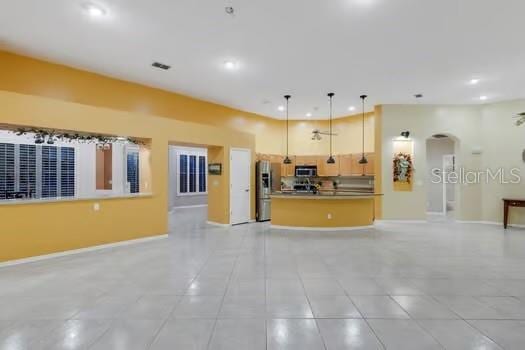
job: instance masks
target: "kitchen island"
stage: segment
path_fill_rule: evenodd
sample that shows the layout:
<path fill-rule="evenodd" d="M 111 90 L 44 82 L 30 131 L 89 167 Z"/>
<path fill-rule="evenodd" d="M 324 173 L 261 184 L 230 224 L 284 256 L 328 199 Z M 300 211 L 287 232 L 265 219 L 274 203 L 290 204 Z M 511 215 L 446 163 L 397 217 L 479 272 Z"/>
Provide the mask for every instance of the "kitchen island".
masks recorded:
<path fill-rule="evenodd" d="M 359 229 L 371 227 L 374 221 L 374 199 L 381 194 L 357 192 L 336 192 L 332 191 L 315 194 L 311 193 L 285 192 L 276 192 L 271 195 L 272 205 L 271 223 L 272 227 L 277 228 L 304 230 L 342 230 Z"/>

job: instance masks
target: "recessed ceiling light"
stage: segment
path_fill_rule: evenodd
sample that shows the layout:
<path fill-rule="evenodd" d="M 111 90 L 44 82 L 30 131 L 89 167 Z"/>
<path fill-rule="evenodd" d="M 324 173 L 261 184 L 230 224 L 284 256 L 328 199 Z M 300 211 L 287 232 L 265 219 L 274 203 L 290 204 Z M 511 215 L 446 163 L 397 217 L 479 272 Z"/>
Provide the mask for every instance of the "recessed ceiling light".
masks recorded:
<path fill-rule="evenodd" d="M 94 17 L 101 17 L 105 15 L 106 14 L 106 10 L 100 6 L 94 3 L 88 2 L 83 5 L 84 10 L 91 16 Z"/>
<path fill-rule="evenodd" d="M 278 106 L 278 110 L 280 111 L 284 111 L 285 109 L 285 107 L 281 105 L 282 106 Z"/>
<path fill-rule="evenodd" d="M 488 97 L 484 95 L 483 95 L 479 97 L 479 100 L 484 101 L 488 99 Z"/>
<path fill-rule="evenodd" d="M 306 113 L 306 117 L 309 118 L 313 117 L 312 116 L 312 113 Z"/>
<path fill-rule="evenodd" d="M 355 106 L 352 106 L 348 107 L 348 110 L 351 111 L 355 111 L 356 107 L 355 109 Z"/>
<path fill-rule="evenodd" d="M 480 81 L 480 79 L 476 78 L 472 78 L 469 82 L 470 85 L 475 85 L 479 83 Z"/>
<path fill-rule="evenodd" d="M 228 70 L 234 70 L 238 68 L 238 62 L 237 62 L 233 60 L 228 60 L 224 62 L 224 67 Z"/>

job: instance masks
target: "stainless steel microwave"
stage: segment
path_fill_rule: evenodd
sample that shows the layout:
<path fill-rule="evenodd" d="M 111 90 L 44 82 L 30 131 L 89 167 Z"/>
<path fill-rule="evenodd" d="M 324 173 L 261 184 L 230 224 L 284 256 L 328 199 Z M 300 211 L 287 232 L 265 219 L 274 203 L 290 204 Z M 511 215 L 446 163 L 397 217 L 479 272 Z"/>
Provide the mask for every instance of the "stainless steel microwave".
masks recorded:
<path fill-rule="evenodd" d="M 317 175 L 317 166 L 296 166 L 295 169 L 295 176 L 298 177 L 316 177 Z"/>

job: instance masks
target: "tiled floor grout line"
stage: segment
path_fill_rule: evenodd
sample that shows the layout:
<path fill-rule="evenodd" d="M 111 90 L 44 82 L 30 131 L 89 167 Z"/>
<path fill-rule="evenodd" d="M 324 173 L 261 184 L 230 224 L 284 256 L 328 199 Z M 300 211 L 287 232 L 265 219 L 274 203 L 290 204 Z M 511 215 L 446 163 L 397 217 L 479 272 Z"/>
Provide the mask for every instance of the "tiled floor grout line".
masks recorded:
<path fill-rule="evenodd" d="M 245 239 L 244 233 L 240 243 L 240 247 L 236 248 L 238 249 L 233 265 L 228 278 L 228 282 L 226 285 L 226 287 L 222 296 L 221 303 L 214 321 L 210 335 L 210 337 L 207 344 L 206 349 L 209 349 L 215 333 L 217 323 L 219 319 L 220 312 L 221 312 L 223 307 L 225 298 L 229 288 L 232 278 L 234 272 L 238 261 L 240 256 L 240 251 L 243 245 L 243 243 Z"/>
<path fill-rule="evenodd" d="M 343 288 L 345 294 L 361 316 L 364 321 L 375 337 L 383 348 L 384 349 L 386 349 L 386 346 L 377 334 L 376 332 L 365 317 L 361 311 L 354 302 L 353 300 L 346 290 L 346 289 Z"/>
<path fill-rule="evenodd" d="M 187 285 L 183 295 L 179 298 L 181 299 L 177 301 L 166 319 L 159 328 L 156 333 L 151 342 L 147 347 L 148 350 L 153 346 L 163 328 L 171 318 L 176 309 L 182 301 L 187 295 L 186 293 L 188 288 L 189 288 L 199 276 L 200 274 L 204 269 L 207 265 L 211 257 L 215 251 L 217 249 L 212 249 L 210 253 L 208 255 L 205 261 L 195 276 Z M 210 341 L 213 334 L 210 334 Z"/>
<path fill-rule="evenodd" d="M 325 349 L 326 350 L 328 350 L 326 343 L 326 342 L 323 336 L 320 328 L 316 320 L 314 312 L 311 304 L 310 297 L 309 297 L 304 284 L 304 280 L 302 276 L 298 273 L 300 278 L 301 284 L 307 300 L 309 306 L 312 314 L 313 318 L 315 324 L 319 335 Z"/>

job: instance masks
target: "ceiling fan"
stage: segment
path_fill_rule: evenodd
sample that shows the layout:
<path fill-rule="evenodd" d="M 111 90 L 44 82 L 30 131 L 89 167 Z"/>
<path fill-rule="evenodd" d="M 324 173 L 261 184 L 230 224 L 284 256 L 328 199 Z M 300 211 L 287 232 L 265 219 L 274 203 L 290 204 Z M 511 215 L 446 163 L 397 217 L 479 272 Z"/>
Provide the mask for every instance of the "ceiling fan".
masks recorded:
<path fill-rule="evenodd" d="M 318 129 L 314 129 L 312 132 L 312 140 L 321 140 L 322 138 L 321 134 L 322 135 L 324 135 L 331 136 L 329 135 L 336 136 L 337 136 L 337 133 L 331 133 L 327 131 L 322 131 Z"/>

